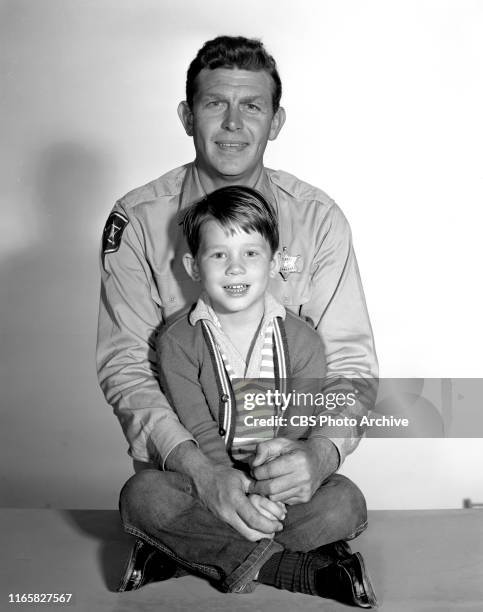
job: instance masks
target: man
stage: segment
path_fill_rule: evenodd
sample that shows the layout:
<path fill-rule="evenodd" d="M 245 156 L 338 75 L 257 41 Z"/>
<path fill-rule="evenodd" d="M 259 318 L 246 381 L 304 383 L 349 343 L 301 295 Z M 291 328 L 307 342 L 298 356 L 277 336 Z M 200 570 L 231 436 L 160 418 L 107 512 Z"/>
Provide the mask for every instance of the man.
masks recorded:
<path fill-rule="evenodd" d="M 118 201 L 103 230 L 102 283 L 98 341 L 98 368 L 100 385 L 119 418 L 134 459 L 167 471 L 139 473 L 128 482 L 121 495 L 121 510 L 126 530 L 140 537 L 130 560 L 122 589 L 135 588 L 153 578 L 172 575 L 172 565 L 159 549 L 184 567 L 212 578 L 226 590 L 246 591 L 265 562 L 296 542 L 279 544 L 285 532 L 281 521 L 261 515 L 246 499 L 247 488 L 288 505 L 289 512 L 303 514 L 300 504 L 323 498 L 320 532 L 298 550 L 306 551 L 355 536 L 366 527 L 366 511 L 362 494 L 350 480 L 334 474 L 344 459 L 358 444 L 360 431 L 350 427 L 328 429 L 320 437 L 306 441 L 269 440 L 259 444 L 250 482 L 239 470 L 213 465 L 201 452 L 191 434 L 182 427 L 160 390 L 155 363 L 155 338 L 160 325 L 198 298 L 198 288 L 184 272 L 181 257 L 187 250 L 179 223 L 181 211 L 217 188 L 237 184 L 255 187 L 273 204 L 278 215 L 282 258 L 280 274 L 269 288 L 284 306 L 312 322 L 324 340 L 330 391 L 347 390 L 347 379 L 360 379 L 352 384 L 360 396 L 350 414 L 363 414 L 371 400 L 377 368 L 372 335 L 347 222 L 338 207 L 325 193 L 285 173 L 268 170 L 262 164 L 267 141 L 276 139 L 285 121 L 285 110 L 280 106 L 281 83 L 274 61 L 260 42 L 240 37 L 220 37 L 206 43 L 191 64 L 187 76 L 186 101 L 180 103 L 178 113 L 187 134 L 193 138 L 196 154 L 195 162 L 176 169 Z M 371 606 L 370 586 L 362 564 L 350 559 L 347 544 L 326 548 L 317 556 L 340 577 L 331 579 L 340 591 L 327 595 Z M 220 520 L 220 529 L 235 530 L 234 550 L 220 557 L 219 547 L 196 540 L 197 560 L 188 562 L 183 551 L 183 539 L 196 537 L 189 530 L 195 522 L 203 522 L 203 512 L 209 512 Z M 184 527 L 168 545 L 165 540 L 179 514 L 189 518 Z M 170 508 L 164 507 L 164 526 L 151 512 L 155 499 L 159 510 L 159 499 L 172 501 Z M 264 581 L 285 588 L 278 575 Z"/>

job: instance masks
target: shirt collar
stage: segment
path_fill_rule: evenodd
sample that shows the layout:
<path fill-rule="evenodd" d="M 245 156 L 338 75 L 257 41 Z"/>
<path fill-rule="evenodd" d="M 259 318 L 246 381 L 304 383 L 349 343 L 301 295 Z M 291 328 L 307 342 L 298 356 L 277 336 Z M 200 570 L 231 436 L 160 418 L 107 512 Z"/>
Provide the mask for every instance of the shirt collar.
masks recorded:
<path fill-rule="evenodd" d="M 187 165 L 187 169 L 181 189 L 180 204 L 180 210 L 183 210 L 206 196 L 200 181 L 197 169 L 194 162 Z"/>
<path fill-rule="evenodd" d="M 187 165 L 187 169 L 182 186 L 180 201 L 180 211 L 203 198 L 207 195 L 202 187 L 195 161 Z M 257 190 L 274 206 L 276 204 L 274 196 L 270 186 L 270 182 L 267 170 L 263 167 L 257 180 L 253 188 Z"/>
<path fill-rule="evenodd" d="M 189 323 L 194 326 L 199 320 L 206 320 L 210 322 L 218 328 L 221 329 L 221 324 L 213 308 L 212 309 L 210 298 L 204 290 L 198 299 L 196 306 L 189 314 Z M 276 317 L 280 317 L 283 321 L 285 319 L 286 313 L 285 307 L 278 302 L 269 292 L 266 292 L 264 298 L 264 322 L 271 320 Z"/>
<path fill-rule="evenodd" d="M 217 316 L 214 310 L 211 305 L 211 302 L 209 297 L 204 290 L 200 295 L 195 306 L 191 311 L 189 315 L 189 320 L 190 324 L 194 326 L 197 322 L 201 320 L 205 320 L 209 321 L 215 325 L 216 327 L 221 328 L 221 325 Z"/>

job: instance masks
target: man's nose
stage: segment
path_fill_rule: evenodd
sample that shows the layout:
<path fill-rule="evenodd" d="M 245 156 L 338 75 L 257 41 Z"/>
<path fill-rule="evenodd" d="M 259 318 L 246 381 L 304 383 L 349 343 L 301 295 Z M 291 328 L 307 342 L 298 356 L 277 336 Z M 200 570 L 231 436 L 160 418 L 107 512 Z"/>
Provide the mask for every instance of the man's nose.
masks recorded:
<path fill-rule="evenodd" d="M 231 131 L 235 131 L 242 128 L 242 119 L 240 111 L 236 106 L 229 106 L 225 114 L 222 126 L 222 128 Z"/>

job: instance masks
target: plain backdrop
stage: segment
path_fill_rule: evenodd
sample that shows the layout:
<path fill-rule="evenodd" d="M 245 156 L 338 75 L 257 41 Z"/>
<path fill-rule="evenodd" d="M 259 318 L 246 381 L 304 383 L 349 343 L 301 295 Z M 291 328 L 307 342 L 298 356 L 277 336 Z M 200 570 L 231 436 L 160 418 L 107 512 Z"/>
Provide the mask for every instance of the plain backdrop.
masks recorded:
<path fill-rule="evenodd" d="M 1 330 L 0 453 L 1 503 L 6 506 L 115 508 L 119 489 L 133 471 L 121 429 L 98 389 L 94 364 L 99 278 L 97 255 L 102 227 L 115 200 L 126 192 L 193 158 L 193 145 L 180 126 L 175 108 L 183 97 L 186 68 L 203 42 L 221 33 L 261 38 L 279 63 L 287 121 L 277 141 L 268 145 L 266 166 L 284 169 L 326 190 L 342 208 L 350 222 L 375 335 L 382 377 L 483 377 L 481 279 L 483 95 L 483 3 L 473 0 L 245 0 L 242 4 L 215 0 L 5 0 L 0 1 L 1 224 L 0 251 Z M 481 439 L 365 440 L 343 468 L 364 490 L 370 508 L 460 507 L 463 496 L 483 502 Z"/>

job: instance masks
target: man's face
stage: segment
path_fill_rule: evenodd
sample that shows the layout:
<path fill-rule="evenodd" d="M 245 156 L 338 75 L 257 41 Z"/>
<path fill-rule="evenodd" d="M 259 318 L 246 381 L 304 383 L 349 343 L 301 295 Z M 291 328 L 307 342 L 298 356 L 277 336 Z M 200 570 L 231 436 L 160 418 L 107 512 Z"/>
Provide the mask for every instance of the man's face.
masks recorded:
<path fill-rule="evenodd" d="M 198 168 L 205 177 L 212 181 L 214 187 L 235 183 L 254 185 L 263 164 L 263 155 L 268 141 L 276 138 L 284 122 L 284 112 L 281 108 L 274 114 L 272 104 L 273 80 L 266 71 L 252 71 L 236 69 L 218 68 L 213 70 L 203 69 L 196 78 L 196 88 L 192 112 L 185 103 L 181 103 L 178 112 L 188 135 L 193 136 Z"/>

